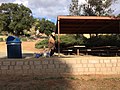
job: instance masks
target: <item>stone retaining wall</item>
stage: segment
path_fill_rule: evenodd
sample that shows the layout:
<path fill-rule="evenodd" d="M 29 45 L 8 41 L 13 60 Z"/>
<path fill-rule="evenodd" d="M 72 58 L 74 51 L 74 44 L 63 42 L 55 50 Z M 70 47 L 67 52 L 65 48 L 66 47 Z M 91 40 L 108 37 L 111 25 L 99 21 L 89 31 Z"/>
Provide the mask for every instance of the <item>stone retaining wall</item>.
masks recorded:
<path fill-rule="evenodd" d="M 49 58 L 31 59 L 25 59 L 27 60 L 21 59 L 20 60 L 18 59 L 14 60 L 10 59 L 4 59 L 0 60 L 0 74 L 3 75 L 5 74 L 10 75 L 29 75 L 33 74 L 37 75 L 54 74 L 69 74 L 74 75 L 91 74 L 120 74 L 120 57 L 80 57 L 78 58 Z"/>

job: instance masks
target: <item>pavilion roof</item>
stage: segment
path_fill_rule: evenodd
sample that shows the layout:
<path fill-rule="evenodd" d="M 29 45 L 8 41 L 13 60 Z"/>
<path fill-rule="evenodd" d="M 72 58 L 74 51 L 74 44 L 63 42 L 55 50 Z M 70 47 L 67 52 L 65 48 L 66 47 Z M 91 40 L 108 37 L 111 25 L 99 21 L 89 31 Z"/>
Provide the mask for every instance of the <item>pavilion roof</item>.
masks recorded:
<path fill-rule="evenodd" d="M 57 19 L 57 31 L 59 27 L 59 33 L 62 34 L 93 34 L 91 33 L 96 34 L 103 33 L 107 34 L 114 33 L 120 33 L 120 18 L 113 17 L 109 17 L 93 16 L 58 16 Z"/>

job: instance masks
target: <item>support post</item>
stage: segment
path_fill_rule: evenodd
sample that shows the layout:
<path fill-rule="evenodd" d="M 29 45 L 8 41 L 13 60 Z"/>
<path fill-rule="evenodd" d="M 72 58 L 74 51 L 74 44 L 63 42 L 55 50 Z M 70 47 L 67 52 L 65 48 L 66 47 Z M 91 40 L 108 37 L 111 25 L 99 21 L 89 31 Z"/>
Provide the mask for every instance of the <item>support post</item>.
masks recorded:
<path fill-rule="evenodd" d="M 58 57 L 60 57 L 60 24 L 59 26 L 60 23 L 58 19 Z"/>

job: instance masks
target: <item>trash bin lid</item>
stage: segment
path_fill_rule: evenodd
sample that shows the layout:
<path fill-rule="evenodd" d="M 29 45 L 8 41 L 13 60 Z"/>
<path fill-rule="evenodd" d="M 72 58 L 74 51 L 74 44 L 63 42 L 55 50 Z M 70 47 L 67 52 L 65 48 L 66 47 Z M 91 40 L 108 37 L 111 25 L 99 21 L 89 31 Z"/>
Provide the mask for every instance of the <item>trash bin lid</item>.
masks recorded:
<path fill-rule="evenodd" d="M 21 43 L 20 39 L 18 37 L 14 36 L 8 36 L 7 41 L 6 39 L 6 44 L 13 43 Z"/>

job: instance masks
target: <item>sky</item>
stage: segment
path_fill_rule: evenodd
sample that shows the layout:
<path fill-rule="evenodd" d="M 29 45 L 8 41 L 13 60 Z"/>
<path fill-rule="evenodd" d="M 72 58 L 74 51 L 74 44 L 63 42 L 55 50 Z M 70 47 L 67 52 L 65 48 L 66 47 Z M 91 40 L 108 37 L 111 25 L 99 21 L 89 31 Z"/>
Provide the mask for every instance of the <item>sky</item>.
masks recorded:
<path fill-rule="evenodd" d="M 71 0 L 0 0 L 0 4 L 3 3 L 15 3 L 22 4 L 31 9 L 32 11 L 33 16 L 37 18 L 45 18 L 53 22 L 56 22 L 58 14 L 59 15 L 69 15 L 69 6 L 71 2 Z M 119 11 L 120 13 L 120 7 L 119 9 L 120 5 L 120 0 L 117 0 L 119 1 L 115 4 L 111 6 L 115 9 L 115 10 L 114 14 L 118 14 Z M 79 4 L 84 3 L 85 3 L 85 0 L 79 0 Z"/>

